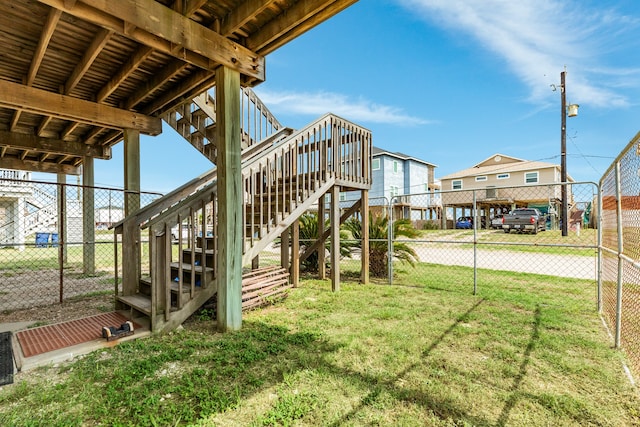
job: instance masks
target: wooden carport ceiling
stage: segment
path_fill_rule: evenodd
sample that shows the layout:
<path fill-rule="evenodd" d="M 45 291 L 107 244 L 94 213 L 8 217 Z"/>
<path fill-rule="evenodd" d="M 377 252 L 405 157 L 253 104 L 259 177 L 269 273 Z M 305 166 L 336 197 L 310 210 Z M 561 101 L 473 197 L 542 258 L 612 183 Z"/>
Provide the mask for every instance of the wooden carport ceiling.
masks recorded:
<path fill-rule="evenodd" d="M 240 71 L 244 85 L 252 86 L 264 80 L 266 55 L 349 6 L 358 0 L 14 0 L 0 2 L 0 168 L 74 174 L 85 156 L 108 160 L 111 146 L 122 139 L 122 128 L 136 129 L 145 134 L 155 135 L 161 132 L 159 115 L 213 86 L 216 68 L 223 65 Z"/>

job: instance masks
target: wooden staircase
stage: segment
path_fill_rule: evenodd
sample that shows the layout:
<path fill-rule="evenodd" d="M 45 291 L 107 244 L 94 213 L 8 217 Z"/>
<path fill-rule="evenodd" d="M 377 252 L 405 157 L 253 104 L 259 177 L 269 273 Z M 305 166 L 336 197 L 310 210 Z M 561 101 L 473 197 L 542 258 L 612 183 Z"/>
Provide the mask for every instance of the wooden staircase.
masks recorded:
<path fill-rule="evenodd" d="M 289 286 L 289 272 L 278 266 L 270 266 L 251 271 L 249 266 L 260 253 L 335 186 L 345 191 L 370 188 L 371 136 L 369 131 L 336 116 L 328 114 L 297 132 L 279 125 L 271 126 L 272 132 L 261 140 L 256 139 L 261 133 L 245 127 L 241 129 L 245 143 L 241 154 L 244 230 L 242 300 L 243 309 L 253 307 L 284 293 Z M 216 279 L 218 242 L 215 232 L 217 225 L 217 171 L 213 169 L 130 215 L 115 228 L 116 246 L 123 248 L 115 271 L 122 271 L 122 283 L 117 293 L 118 308 L 130 310 L 133 315 L 148 316 L 152 331 L 164 331 L 174 329 L 217 293 Z M 211 97 L 203 95 L 191 103 L 182 105 L 182 111 L 168 118 L 193 145 L 202 147 L 203 153 L 215 153 L 215 142 L 210 138 L 213 121 L 202 113 L 216 111 Z M 265 122 L 276 123 L 265 108 L 260 110 Z M 171 231 L 177 227 L 178 240 L 172 240 Z M 259 122 L 255 118 L 247 122 Z"/>
<path fill-rule="evenodd" d="M 216 126 L 215 99 L 211 92 L 205 92 L 193 99 L 183 103 L 173 110 L 164 114 L 163 119 L 187 141 L 205 156 L 215 164 L 217 159 L 217 153 L 215 137 L 215 130 Z M 242 149 L 244 150 L 283 130 L 283 127 L 253 91 L 249 88 L 242 88 L 241 92 L 242 124 Z"/>

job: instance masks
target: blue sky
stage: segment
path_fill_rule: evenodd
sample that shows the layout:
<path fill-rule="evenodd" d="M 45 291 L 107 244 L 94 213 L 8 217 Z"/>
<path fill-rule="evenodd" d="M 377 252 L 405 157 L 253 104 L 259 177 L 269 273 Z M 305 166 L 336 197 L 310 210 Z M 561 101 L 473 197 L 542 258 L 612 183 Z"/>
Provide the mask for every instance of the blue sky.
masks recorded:
<path fill-rule="evenodd" d="M 560 164 L 560 93 L 551 87 L 560 83 L 560 74 L 566 66 L 567 102 L 581 104 L 578 117 L 567 119 L 567 161 L 569 174 L 579 181 L 596 181 L 640 128 L 640 3 L 636 0 L 601 1 L 579 0 L 362 0 L 266 58 L 266 81 L 254 89 L 283 125 L 298 129 L 329 111 L 371 129 L 375 146 L 392 151 L 399 151 L 437 165 L 436 178 L 472 166 L 495 153 Z M 142 189 L 167 192 L 210 168 L 210 163 L 167 127 L 161 136 L 142 138 Z M 122 144 L 117 144 L 111 161 L 96 161 L 96 184 L 122 186 Z"/>

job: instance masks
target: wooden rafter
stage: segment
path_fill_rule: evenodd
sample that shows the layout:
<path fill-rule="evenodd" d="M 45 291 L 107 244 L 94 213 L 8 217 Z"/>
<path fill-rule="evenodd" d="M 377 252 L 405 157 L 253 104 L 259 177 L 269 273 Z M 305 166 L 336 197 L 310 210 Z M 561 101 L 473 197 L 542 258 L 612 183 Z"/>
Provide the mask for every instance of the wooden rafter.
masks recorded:
<path fill-rule="evenodd" d="M 39 89 L 31 88 L 11 82 L 0 80 L 0 106 L 5 108 L 16 109 L 66 120 L 78 121 L 83 123 L 117 129 L 132 128 L 151 135 L 161 134 L 162 129 L 160 119 L 132 112 L 63 95 L 56 94 Z"/>
<path fill-rule="evenodd" d="M 64 0 L 39 0 L 40 2 L 61 10 L 69 14 L 96 24 L 158 50 L 205 69 L 212 70 L 221 64 L 253 78 L 264 81 L 265 69 L 263 57 L 178 13 L 154 0 L 120 0 L 116 2 L 109 0 L 79 0 L 70 8 Z"/>
<path fill-rule="evenodd" d="M 141 46 L 127 61 L 111 78 L 107 84 L 100 89 L 96 97 L 96 102 L 102 102 L 116 90 L 120 84 L 126 80 L 138 67 L 142 63 L 150 56 L 153 51 L 153 49 L 147 46 Z"/>
<path fill-rule="evenodd" d="M 249 21 L 262 12 L 275 2 L 274 0 L 248 0 L 243 2 L 234 10 L 229 13 L 223 20 L 220 27 L 220 32 L 223 36 L 227 36 L 238 30 Z"/>
<path fill-rule="evenodd" d="M 43 28 L 38 44 L 34 53 L 26 79 L 26 86 L 32 86 L 49 43 L 60 17 L 62 12 L 55 9 L 51 9 Z M 12 118 L 9 128 L 12 132 L 19 122 L 22 111 L 20 110 L 16 110 Z"/>
<path fill-rule="evenodd" d="M 145 97 L 151 95 L 153 91 L 161 86 L 170 80 L 187 66 L 184 62 L 175 60 L 158 72 L 150 79 L 138 88 L 135 93 L 128 98 L 124 104 L 124 109 L 131 109 L 139 103 L 144 100 Z"/>
<path fill-rule="evenodd" d="M 64 92 L 66 94 L 70 94 L 85 74 L 91 65 L 102 50 L 110 38 L 113 35 L 113 31 L 102 29 L 97 33 L 92 42 L 85 52 L 82 58 L 73 71 L 65 85 Z"/>
<path fill-rule="evenodd" d="M 67 80 L 64 86 L 64 94 L 67 95 L 74 89 L 88 70 L 91 65 L 107 43 L 110 38 L 113 34 L 113 32 L 105 29 L 100 29 L 89 46 L 86 50 L 80 62 L 76 66 L 71 75 Z M 51 121 L 52 117 L 45 117 L 38 128 L 38 135 L 42 135 L 46 127 Z"/>
<path fill-rule="evenodd" d="M 27 77 L 26 83 L 28 86 L 32 86 L 51 38 L 62 13 L 62 12 L 56 9 L 51 9 L 46 21 L 33 57 Z"/>
<path fill-rule="evenodd" d="M 246 43 L 247 47 L 252 50 L 263 55 L 271 52 L 290 41 L 349 6 L 358 0 L 330 0 L 326 1 L 308 0 L 299 0 L 288 10 L 287 14 L 281 15 L 267 24 L 259 31 L 247 38 Z"/>

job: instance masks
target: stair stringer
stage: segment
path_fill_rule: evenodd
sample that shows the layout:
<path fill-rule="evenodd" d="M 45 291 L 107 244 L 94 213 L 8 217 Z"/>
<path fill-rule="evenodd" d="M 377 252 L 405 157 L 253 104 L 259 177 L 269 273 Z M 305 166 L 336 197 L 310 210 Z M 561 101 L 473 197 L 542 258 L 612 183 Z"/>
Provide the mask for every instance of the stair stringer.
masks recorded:
<path fill-rule="evenodd" d="M 286 216 L 265 235 L 260 240 L 255 241 L 253 245 L 249 247 L 243 255 L 243 265 L 247 264 L 277 238 L 299 218 L 305 213 L 327 193 L 335 184 L 335 178 L 329 177 L 326 181 L 307 197 L 305 201 L 301 203 Z"/>
<path fill-rule="evenodd" d="M 151 321 L 153 326 L 152 329 L 155 332 L 167 332 L 175 329 L 185 321 L 217 293 L 217 284 L 215 280 L 207 288 L 201 289 L 196 293 L 194 297 L 184 304 L 181 309 L 172 312 L 167 321 L 164 313 L 158 314 Z"/>

